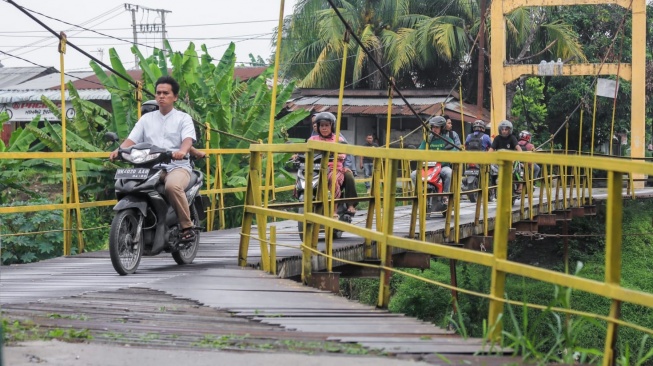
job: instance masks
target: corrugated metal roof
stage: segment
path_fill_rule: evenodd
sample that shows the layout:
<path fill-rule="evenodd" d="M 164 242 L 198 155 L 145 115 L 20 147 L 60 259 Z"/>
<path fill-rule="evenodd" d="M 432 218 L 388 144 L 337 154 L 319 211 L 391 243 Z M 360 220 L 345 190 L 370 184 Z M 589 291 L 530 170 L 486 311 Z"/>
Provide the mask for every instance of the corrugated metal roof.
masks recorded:
<path fill-rule="evenodd" d="M 55 101 L 61 100 L 61 92 L 58 90 L 0 90 L 0 104 L 30 101 L 40 101 L 43 94 L 49 99 Z M 111 98 L 110 94 L 107 90 L 94 89 L 90 90 L 78 90 L 80 97 L 84 100 L 110 100 Z M 69 100 L 68 92 L 66 92 L 66 99 Z"/>
<path fill-rule="evenodd" d="M 20 84 L 37 77 L 41 75 L 45 75 L 55 73 L 57 70 L 51 67 L 47 68 L 43 67 L 4 67 L 0 69 L 0 88 L 11 85 L 15 85 Z"/>
<path fill-rule="evenodd" d="M 416 112 L 424 116 L 438 115 L 441 111 L 442 103 L 446 101 L 444 107 L 445 113 L 455 120 L 470 122 L 476 119 L 490 120 L 489 111 L 483 109 L 482 116 L 478 116 L 476 106 L 463 103 L 462 108 L 460 103 L 454 95 L 449 97 L 445 96 L 419 96 L 406 98 Z M 387 114 L 387 104 L 388 98 L 384 96 L 365 96 L 361 97 L 343 97 L 343 115 L 373 115 L 378 116 Z M 316 112 L 328 111 L 337 114 L 338 98 L 331 96 L 307 96 L 297 98 L 288 102 L 285 107 L 291 111 L 304 109 Z M 399 98 L 393 98 L 392 116 L 413 116 L 412 110 Z"/>
<path fill-rule="evenodd" d="M 343 106 L 387 106 L 388 97 L 365 97 L 359 98 L 345 97 L 343 100 Z M 293 101 L 294 104 L 299 105 L 311 105 L 315 104 L 328 105 L 338 105 L 338 97 L 324 96 L 326 97 L 308 97 L 298 98 Z M 445 97 L 408 97 L 407 100 L 411 105 L 426 105 L 439 104 L 447 100 Z M 392 104 L 394 105 L 401 106 L 405 104 L 402 99 L 397 98 L 393 98 Z M 449 96 L 448 100 L 454 99 Z"/>
<path fill-rule="evenodd" d="M 13 84 L 0 87 L 0 90 L 41 90 L 55 88 L 60 89 L 61 75 L 59 72 L 43 76 L 18 84 Z M 93 72 L 87 71 L 85 72 L 69 72 L 64 75 L 64 82 L 79 80 L 94 74 Z"/>

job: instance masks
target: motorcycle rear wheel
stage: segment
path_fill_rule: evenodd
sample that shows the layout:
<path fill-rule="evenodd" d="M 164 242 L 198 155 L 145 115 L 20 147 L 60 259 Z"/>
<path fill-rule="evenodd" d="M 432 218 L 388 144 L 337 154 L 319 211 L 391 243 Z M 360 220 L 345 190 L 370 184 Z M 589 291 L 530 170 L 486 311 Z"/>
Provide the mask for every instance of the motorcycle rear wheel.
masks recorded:
<path fill-rule="evenodd" d="M 140 214 L 137 210 L 131 209 L 127 210 L 119 211 L 114 218 L 111 225 L 109 240 L 109 251 L 112 264 L 117 273 L 121 275 L 133 274 L 138 267 L 142 257 L 143 249 L 143 240 L 142 235 L 134 241 L 137 231 Z"/>
<path fill-rule="evenodd" d="M 475 203 L 477 200 L 478 196 L 478 192 L 471 192 L 466 194 L 470 202 Z M 474 179 L 470 184 L 469 182 L 468 190 L 474 190 L 479 188 L 479 184 L 478 179 Z"/>
<path fill-rule="evenodd" d="M 190 243 L 183 249 L 176 251 L 172 252 L 172 256 L 175 261 L 178 265 L 184 265 L 191 264 L 195 258 L 198 252 L 200 236 L 199 229 L 195 229 L 195 240 Z M 193 224 L 195 228 L 198 228 L 200 224 L 199 217 L 195 205 L 190 205 L 190 217 Z"/>

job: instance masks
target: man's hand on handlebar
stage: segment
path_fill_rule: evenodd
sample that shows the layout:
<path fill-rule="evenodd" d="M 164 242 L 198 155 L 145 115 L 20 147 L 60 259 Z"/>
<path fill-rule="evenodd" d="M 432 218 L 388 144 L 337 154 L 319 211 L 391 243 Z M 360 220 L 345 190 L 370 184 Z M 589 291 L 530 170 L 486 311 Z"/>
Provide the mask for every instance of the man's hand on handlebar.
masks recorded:
<path fill-rule="evenodd" d="M 178 150 L 179 151 L 176 151 L 172 152 L 172 159 L 175 160 L 181 160 L 185 158 L 187 154 L 182 152 Z"/>
<path fill-rule="evenodd" d="M 111 152 L 109 157 L 110 161 L 114 161 L 118 158 L 119 150 L 117 149 Z"/>

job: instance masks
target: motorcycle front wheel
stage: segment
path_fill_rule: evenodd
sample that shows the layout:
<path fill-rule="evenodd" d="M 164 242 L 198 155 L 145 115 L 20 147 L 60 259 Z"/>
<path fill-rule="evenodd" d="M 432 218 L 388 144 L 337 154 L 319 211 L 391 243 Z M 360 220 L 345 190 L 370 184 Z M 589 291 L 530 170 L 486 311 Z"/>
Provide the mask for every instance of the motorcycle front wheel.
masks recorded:
<path fill-rule="evenodd" d="M 173 258 L 177 264 L 182 265 L 191 264 L 195 258 L 197 254 L 199 246 L 200 234 L 199 229 L 195 229 L 195 240 L 187 244 L 184 248 L 179 250 L 172 253 Z M 190 205 L 190 217 L 193 224 L 195 228 L 198 228 L 200 224 L 199 217 L 195 205 Z"/>
<path fill-rule="evenodd" d="M 475 190 L 479 188 L 479 183 L 477 178 L 474 178 L 472 182 L 470 182 L 467 188 L 469 190 Z M 478 192 L 474 191 L 476 192 L 471 192 L 467 193 L 467 196 L 470 202 L 475 203 L 477 200 L 478 196 Z"/>
<path fill-rule="evenodd" d="M 114 218 L 111 225 L 109 240 L 109 251 L 112 264 L 117 273 L 121 275 L 133 274 L 139 266 L 143 251 L 143 242 L 142 235 L 136 238 L 140 213 L 136 210 L 130 209 L 118 212 Z"/>

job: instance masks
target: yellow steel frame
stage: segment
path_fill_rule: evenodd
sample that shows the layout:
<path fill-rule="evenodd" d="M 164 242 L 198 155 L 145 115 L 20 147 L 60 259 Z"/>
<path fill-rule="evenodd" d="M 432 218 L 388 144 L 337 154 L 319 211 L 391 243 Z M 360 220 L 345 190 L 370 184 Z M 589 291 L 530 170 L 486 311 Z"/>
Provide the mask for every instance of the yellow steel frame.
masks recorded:
<path fill-rule="evenodd" d="M 520 7 L 535 6 L 560 6 L 583 5 L 615 4 L 631 11 L 632 15 L 632 64 L 576 64 L 563 66 L 562 75 L 617 75 L 623 79 L 631 81 L 631 157 L 643 158 L 645 153 L 645 82 L 646 38 L 646 0 L 507 0 L 505 1 L 493 1 L 491 5 L 491 40 L 491 76 L 493 84 L 492 91 L 492 133 L 496 136 L 498 123 L 506 117 L 506 84 L 516 79 L 522 75 L 537 75 L 537 65 L 505 65 L 506 59 L 506 32 L 505 15 Z"/>
<path fill-rule="evenodd" d="M 613 347 L 618 325 L 625 325 L 653 335 L 653 331 L 621 320 L 619 310 L 622 302 L 653 308 L 653 295 L 620 287 L 621 263 L 622 182 L 624 173 L 653 174 L 653 165 L 639 161 L 564 154 L 529 154 L 505 151 L 489 154 L 474 152 L 411 151 L 400 149 L 370 149 L 366 147 L 310 141 L 306 144 L 284 145 L 256 145 L 251 147 L 252 164 L 243 224 L 239 257 L 239 264 L 245 267 L 254 218 L 262 215 L 304 222 L 305 242 L 301 244 L 302 256 L 302 280 L 309 284 L 312 273 L 317 270 L 315 256 L 323 256 L 331 260 L 380 269 L 380 286 L 377 304 L 382 308 L 388 305 L 390 293 L 388 283 L 391 272 L 409 275 L 392 267 L 389 255 L 394 249 L 414 251 L 440 257 L 488 266 L 492 270 L 490 294 L 480 294 L 443 284 L 437 284 L 457 291 L 481 296 L 490 299 L 489 317 L 492 340 L 499 336 L 502 328 L 499 321 L 505 303 L 514 303 L 505 298 L 505 282 L 508 275 L 521 276 L 598 295 L 612 300 L 612 307 L 609 316 L 593 316 L 608 322 L 604 363 L 611 364 L 613 359 Z M 606 279 L 602 282 L 510 261 L 507 257 L 509 230 L 512 218 L 512 168 L 515 160 L 526 164 L 539 163 L 543 169 L 540 205 L 545 193 L 549 204 L 548 211 L 571 205 L 572 196 L 563 192 L 563 201 L 553 206 L 553 177 L 547 173 L 555 166 L 558 170 L 556 191 L 567 189 L 561 183 L 567 169 L 573 172 L 584 166 L 586 172 L 596 168 L 608 172 L 608 191 L 606 222 Z M 494 230 L 493 253 L 472 251 L 441 243 L 427 242 L 420 236 L 401 237 L 393 234 L 395 202 L 404 199 L 396 196 L 397 171 L 404 160 L 429 161 L 435 160 L 449 161 L 458 168 L 470 160 L 484 165 L 499 164 L 497 215 Z M 382 204 L 381 227 L 376 229 L 368 225 L 361 227 L 336 220 L 325 209 L 332 199 L 321 189 L 315 197 L 307 190 L 303 214 L 285 211 L 287 206 L 261 207 L 261 193 L 253 179 L 258 176 L 256 157 L 264 153 L 298 152 L 305 151 L 309 157 L 316 151 L 329 153 L 366 154 L 374 159 L 379 166 L 384 162 L 384 176 L 374 174 L 372 187 L 384 187 L 381 196 L 372 200 Z M 317 234 L 320 226 L 341 230 L 363 237 L 366 243 L 376 242 L 381 266 L 349 262 L 335 257 L 331 246 L 323 252 L 317 250 Z M 267 271 L 274 270 L 271 258 L 277 245 L 284 245 L 272 239 L 265 240 L 266 233 L 259 233 L 258 239 L 262 246 L 261 264 Z M 567 182 L 570 187 L 576 182 L 576 205 L 581 204 L 584 195 L 578 195 L 579 190 L 587 190 L 589 186 L 580 184 L 581 176 L 574 172 L 574 179 Z M 413 210 L 425 204 L 426 196 L 420 194 L 418 184 L 418 193 L 408 199 L 413 200 Z M 524 190 L 533 196 L 533 180 L 529 169 Z M 323 167 L 320 178 L 322 187 L 326 187 L 327 168 Z M 583 315 L 587 314 L 571 309 L 554 309 L 558 311 Z M 533 199 L 529 199 L 527 218 L 532 218 Z M 459 228 L 454 225 L 452 241 L 456 241 Z M 458 212 L 461 202 L 452 202 L 453 210 Z M 542 305 L 526 304 L 530 307 L 542 309 Z M 367 214 L 372 215 L 375 208 L 371 205 Z M 461 184 L 458 176 L 452 184 Z M 487 187 L 482 187 L 479 192 L 487 191 Z M 366 245 L 366 258 L 370 254 Z M 487 193 L 480 193 L 481 200 Z"/>

